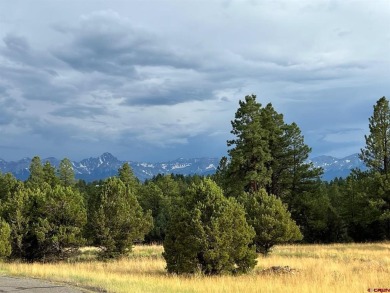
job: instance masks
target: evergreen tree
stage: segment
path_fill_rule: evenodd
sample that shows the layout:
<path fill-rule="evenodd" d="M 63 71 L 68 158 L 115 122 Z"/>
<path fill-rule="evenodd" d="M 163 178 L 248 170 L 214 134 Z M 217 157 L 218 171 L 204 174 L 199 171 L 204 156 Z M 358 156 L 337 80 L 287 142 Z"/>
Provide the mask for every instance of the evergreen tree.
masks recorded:
<path fill-rule="evenodd" d="M 10 195 L 12 193 L 13 193 L 19 184 L 18 180 L 10 173 L 2 174 L 0 171 L 0 205 L 2 200 L 6 200 Z M 0 216 L 1 214 L 1 204 L 0 206 Z"/>
<path fill-rule="evenodd" d="M 345 200 L 344 198 L 343 191 L 346 185 L 346 180 L 342 178 L 336 178 L 332 181 L 328 182 L 322 182 L 323 189 L 325 189 L 330 203 L 330 207 L 334 212 L 335 217 L 335 221 L 337 228 L 333 230 L 330 237 L 328 242 L 346 242 L 352 240 L 348 233 L 347 225 L 346 221 L 344 217 L 344 209 L 343 204 Z"/>
<path fill-rule="evenodd" d="M 31 229 L 30 224 L 34 221 L 31 218 L 31 200 L 26 188 L 25 188 L 21 182 L 15 189 L 15 191 L 10 194 L 6 200 L 3 205 L 3 216 L 7 223 L 9 223 L 11 230 L 11 242 L 12 252 L 11 257 L 13 258 L 26 259 L 26 253 L 32 243 L 25 240 L 30 236 Z"/>
<path fill-rule="evenodd" d="M 99 200 L 102 189 L 104 185 L 103 179 L 98 181 L 94 181 L 87 184 L 85 188 L 82 192 L 84 199 L 85 204 L 87 208 L 87 222 L 84 231 L 84 236 L 87 240 L 88 245 L 98 246 L 97 236 L 95 232 L 95 227 L 96 223 L 94 221 L 94 217 L 96 210 L 99 206 Z"/>
<path fill-rule="evenodd" d="M 105 181 L 96 199 L 91 221 L 93 232 L 96 236 L 97 245 L 102 248 L 101 258 L 114 258 L 123 255 L 127 252 L 131 251 L 133 242 L 142 240 L 147 233 L 153 228 L 153 219 L 150 211 L 144 213 L 134 194 L 119 178 L 113 177 Z"/>
<path fill-rule="evenodd" d="M 60 184 L 65 187 L 73 186 L 75 183 L 75 176 L 73 168 L 71 161 L 67 158 L 63 158 L 65 159 L 61 160 L 58 171 Z"/>
<path fill-rule="evenodd" d="M 0 259 L 7 257 L 11 255 L 11 240 L 10 242 L 11 230 L 9 224 L 6 222 L 0 217 Z"/>
<path fill-rule="evenodd" d="M 294 209 L 295 217 L 293 217 L 299 225 L 304 236 L 304 241 L 312 243 L 318 243 L 341 242 L 348 241 L 347 230 L 346 224 L 340 212 L 332 206 L 330 198 L 323 184 L 315 193 L 303 192 L 294 202 Z M 341 201 L 337 203 L 340 205 Z"/>
<path fill-rule="evenodd" d="M 305 240 L 313 242 L 369 241 L 377 241 L 390 239 L 390 219 L 386 216 L 389 214 L 390 190 L 389 178 L 384 174 L 373 171 L 367 171 L 353 170 L 349 176 L 345 179 L 337 178 L 328 184 L 323 182 L 322 187 L 327 194 L 327 199 L 322 191 L 316 198 L 304 198 L 301 204 L 301 209 L 306 211 L 301 213 L 306 215 L 306 221 L 308 224 L 301 225 L 304 227 Z M 328 208 L 331 212 L 326 212 L 326 201 L 330 202 Z"/>
<path fill-rule="evenodd" d="M 228 175 L 229 167 L 229 162 L 227 157 L 223 156 L 221 159 L 214 175 L 212 175 L 212 179 L 222 188 L 223 188 L 226 194 L 230 194 L 229 190 L 227 190 L 229 185 L 229 179 Z"/>
<path fill-rule="evenodd" d="M 38 188 L 43 185 L 45 181 L 43 168 L 40 157 L 38 156 L 34 156 L 31 162 L 29 169 L 30 173 L 29 177 L 26 182 L 27 186 L 31 188 Z"/>
<path fill-rule="evenodd" d="M 366 146 L 361 152 L 360 157 L 371 170 L 376 171 L 382 174 L 386 174 L 389 172 L 390 156 L 390 114 L 389 101 L 384 97 L 380 98 L 374 106 L 373 116 L 369 117 L 369 126 L 370 134 L 365 136 Z"/>
<path fill-rule="evenodd" d="M 171 175 L 164 175 L 160 174 L 156 176 L 155 176 L 152 181 L 153 182 L 159 187 L 165 197 L 176 197 L 180 195 L 180 190 L 179 181 L 183 181 L 185 179 L 176 179 Z"/>
<path fill-rule="evenodd" d="M 169 273 L 186 274 L 200 272 L 208 275 L 238 273 L 243 273 L 252 269 L 256 263 L 256 255 L 251 246 L 254 232 L 245 219 L 245 213 L 242 207 L 232 198 L 228 199 L 224 197 L 221 189 L 211 179 L 204 179 L 198 185 L 194 184 L 187 191 L 183 198 L 178 198 L 167 228 L 167 233 L 164 242 L 164 257 L 167 262 L 167 269 Z"/>
<path fill-rule="evenodd" d="M 81 235 L 81 231 L 86 221 L 86 214 L 81 195 L 77 191 L 73 191 L 70 187 L 66 188 L 58 185 L 53 189 L 45 182 L 41 187 L 33 189 L 27 188 L 20 184 L 7 200 L 4 204 L 3 216 L 9 224 L 11 228 L 11 239 L 12 253 L 11 257 L 31 261 L 41 261 L 66 258 L 80 246 L 84 243 Z"/>
<path fill-rule="evenodd" d="M 59 180 L 57 176 L 56 175 L 56 171 L 54 165 L 53 167 L 49 161 L 46 161 L 44 165 L 43 166 L 43 172 L 44 182 L 48 183 L 53 189 L 58 183 L 59 185 Z"/>
<path fill-rule="evenodd" d="M 279 168 L 275 168 L 280 175 L 279 180 L 274 180 L 277 182 L 276 186 L 280 186 L 274 191 L 279 191 L 276 195 L 280 197 L 288 203 L 292 205 L 295 198 L 304 193 L 308 192 L 312 194 L 318 192 L 320 180 L 323 170 L 320 168 L 315 168 L 313 163 L 307 161 L 311 150 L 304 142 L 304 138 L 296 122 L 291 124 L 286 124 L 284 128 L 284 133 L 283 135 L 286 147 L 283 156 L 279 157 Z"/>
<path fill-rule="evenodd" d="M 297 241 L 302 239 L 302 235 L 298 227 L 285 206 L 280 199 L 273 195 L 268 195 L 264 189 L 263 189 L 251 194 L 243 194 L 240 198 L 244 205 L 247 213 L 247 221 L 254 229 L 256 233 L 254 240 L 257 252 L 267 255 L 274 245 L 287 242 Z"/>
<path fill-rule="evenodd" d="M 285 136 L 286 125 L 283 120 L 283 115 L 276 112 L 271 103 L 270 103 L 260 110 L 261 124 L 261 128 L 265 131 L 266 135 L 267 143 L 271 159 L 265 165 L 271 175 L 269 182 L 264 187 L 269 194 L 273 194 L 280 197 L 285 190 L 283 188 L 283 180 L 289 173 L 287 171 L 288 166 L 287 162 L 289 153 L 288 155 L 287 149 L 289 145 L 288 137 Z"/>
<path fill-rule="evenodd" d="M 164 240 L 169 216 L 169 210 L 171 202 L 171 198 L 164 195 L 160 188 L 156 184 L 152 182 L 148 182 L 147 184 L 142 185 L 139 191 L 138 196 L 138 200 L 141 206 L 144 211 L 149 210 L 152 212 L 153 221 L 154 225 L 152 230 L 145 236 L 145 241 L 150 243 L 151 242 L 160 242 L 160 243 Z"/>
<path fill-rule="evenodd" d="M 360 159 L 362 159 L 371 172 L 367 174 L 363 174 L 363 188 L 369 186 L 366 182 L 370 177 L 376 182 L 372 186 L 372 190 L 366 193 L 366 200 L 370 201 L 370 207 L 375 206 L 380 212 L 379 219 L 373 222 L 375 230 L 382 226 L 383 231 L 377 231 L 376 235 L 383 234 L 385 238 L 390 239 L 390 185 L 388 175 L 390 171 L 390 111 L 389 102 L 384 96 L 378 100 L 374 106 L 373 114 L 369 119 L 369 136 L 365 135 L 366 144 L 365 148 L 361 150 Z"/>
<path fill-rule="evenodd" d="M 271 181 L 272 170 L 268 167 L 272 160 L 268 139 L 269 135 L 268 131 L 262 127 L 261 104 L 256 101 L 256 95 L 245 96 L 245 101 L 239 101 L 239 107 L 235 115 L 235 119 L 231 122 L 232 126 L 232 134 L 237 138 L 227 141 L 228 147 L 234 147 L 227 151 L 231 159 L 227 175 L 229 179 L 227 189 L 225 186 L 225 191 L 229 192 L 238 192 L 239 195 L 243 190 L 256 192 L 258 190 L 268 185 Z"/>
<path fill-rule="evenodd" d="M 380 214 L 378 223 L 382 229 L 382 239 L 390 240 L 390 179 L 385 175 L 380 175 L 382 176 L 377 175 L 376 183 L 375 185 L 378 189 L 376 193 L 373 193 L 374 197 L 371 197 L 371 205 L 375 205 L 380 211 Z"/>
<path fill-rule="evenodd" d="M 139 181 L 138 178 L 134 175 L 133 171 L 130 166 L 130 164 L 126 162 L 126 163 L 123 164 L 121 168 L 118 169 L 118 176 L 123 183 L 127 186 L 129 186 L 134 189 L 135 187 L 136 189 L 139 185 Z"/>
<path fill-rule="evenodd" d="M 82 236 L 82 230 L 86 222 L 86 211 L 82 197 L 79 192 L 74 190 L 69 186 L 67 187 L 58 185 L 53 188 L 47 188 L 45 191 L 45 197 L 38 211 L 38 216 L 33 226 L 38 242 L 38 248 L 41 260 L 61 259 L 65 259 L 77 252 L 78 248 L 84 244 L 85 240 Z"/>
<path fill-rule="evenodd" d="M 228 146 L 235 146 L 228 151 L 230 161 L 226 158 L 222 158 L 215 178 L 228 195 L 239 195 L 243 191 L 255 192 L 263 187 L 269 194 L 274 194 L 290 204 L 294 198 L 303 192 L 316 190 L 322 170 L 307 162 L 308 157 L 311 150 L 308 146 L 304 144 L 304 139 L 298 126 L 294 123 L 286 124 L 283 119 L 283 115 L 275 111 L 271 103 L 262 108 L 256 101 L 256 96 L 245 96 L 245 102 L 240 101 L 240 106 L 236 113 L 235 119 L 232 123 L 233 130 L 230 132 L 235 135 L 236 139 L 228 141 Z"/>
<path fill-rule="evenodd" d="M 386 219 L 382 216 L 389 210 L 389 206 L 385 199 L 389 199 L 390 189 L 387 176 L 379 173 L 368 173 L 355 170 L 347 177 L 345 185 L 342 191 L 342 200 L 339 204 L 342 208 L 342 214 L 347 226 L 349 236 L 355 241 L 375 241 L 387 239 L 388 232 Z"/>

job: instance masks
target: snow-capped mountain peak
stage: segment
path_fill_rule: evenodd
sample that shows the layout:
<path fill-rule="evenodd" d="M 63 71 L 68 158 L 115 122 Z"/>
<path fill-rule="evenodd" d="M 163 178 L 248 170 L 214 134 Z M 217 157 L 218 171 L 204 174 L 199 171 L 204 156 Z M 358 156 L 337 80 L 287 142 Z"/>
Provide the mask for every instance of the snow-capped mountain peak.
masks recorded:
<path fill-rule="evenodd" d="M 88 181 L 103 179 L 117 174 L 118 170 L 125 162 L 129 163 L 134 173 L 141 181 L 152 177 L 158 174 L 175 174 L 192 175 L 196 174 L 203 175 L 214 174 L 219 164 L 219 158 L 194 158 L 190 159 L 180 158 L 172 161 L 157 163 L 143 162 L 123 161 L 119 160 L 110 153 L 107 152 L 97 157 L 91 157 L 77 162 L 72 160 L 72 164 L 76 178 Z M 358 157 L 358 153 L 341 159 L 330 156 L 319 156 L 309 160 L 317 167 L 322 167 L 324 171 L 323 179 L 327 180 L 331 180 L 337 177 L 345 177 L 349 174 L 351 169 L 358 168 L 365 170 L 363 162 Z M 31 162 L 31 158 L 24 158 L 15 162 L 7 162 L 4 160 L 0 160 L 0 170 L 2 173 L 11 172 L 19 179 L 24 180 L 28 178 L 29 174 L 29 166 Z M 52 157 L 41 160 L 43 164 L 48 161 L 55 167 L 59 166 L 60 160 Z"/>
<path fill-rule="evenodd" d="M 323 168 L 324 172 L 323 179 L 326 180 L 332 180 L 336 177 L 347 177 L 352 169 L 358 169 L 365 170 L 367 169 L 363 161 L 359 159 L 359 154 L 354 154 L 340 159 L 330 156 L 319 156 L 314 158 L 310 160 L 314 165 L 314 166 Z"/>

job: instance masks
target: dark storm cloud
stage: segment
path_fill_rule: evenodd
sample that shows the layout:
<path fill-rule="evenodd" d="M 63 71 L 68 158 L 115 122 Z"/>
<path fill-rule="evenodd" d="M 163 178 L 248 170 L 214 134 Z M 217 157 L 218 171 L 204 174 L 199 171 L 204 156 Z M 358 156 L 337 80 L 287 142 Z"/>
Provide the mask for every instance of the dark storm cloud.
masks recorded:
<path fill-rule="evenodd" d="M 25 111 L 26 109 L 19 101 L 12 98 L 10 92 L 12 92 L 12 88 L 8 85 L 2 84 L 0 79 L 0 125 L 4 126 L 8 125 L 12 125 L 13 123 L 17 123 L 18 118 L 18 114 Z"/>
<path fill-rule="evenodd" d="M 57 82 L 56 79 L 59 76 L 56 70 L 59 64 L 54 58 L 50 58 L 49 55 L 32 49 L 26 38 L 17 35 L 7 34 L 3 39 L 4 46 L 0 48 L 0 53 L 8 62 L 0 63 L 0 70 L 2 74 L 2 78 L 14 87 L 18 89 L 26 100 L 46 100 L 54 102 L 61 102 L 75 95 L 75 87 L 65 82 Z"/>
<path fill-rule="evenodd" d="M 9 35 L 5 36 L 3 40 L 8 50 L 16 54 L 25 55 L 29 53 L 30 47 L 26 39 L 26 38 L 18 36 L 7 34 Z"/>
<path fill-rule="evenodd" d="M 104 115 L 108 114 L 108 110 L 103 107 L 89 106 L 82 106 L 78 105 L 76 106 L 69 106 L 61 107 L 56 110 L 51 112 L 52 115 L 62 117 L 67 117 L 86 118 L 84 119 L 90 118 L 94 118 L 97 116 Z"/>
<path fill-rule="evenodd" d="M 78 70 L 88 72 L 99 71 L 107 74 L 120 75 L 131 77 L 135 74 L 134 66 L 170 66 L 178 68 L 188 68 L 194 65 L 186 59 L 182 57 L 167 46 L 158 42 L 157 37 L 145 31 L 133 27 L 128 20 L 119 16 L 116 12 L 111 11 L 95 12 L 83 17 L 77 26 L 71 27 L 57 27 L 57 30 L 67 35 L 70 40 L 68 44 L 63 47 L 56 49 L 53 53 L 56 57 Z"/>
<path fill-rule="evenodd" d="M 27 38 L 24 36 L 16 34 L 9 33 L 2 38 L 3 46 L 0 46 L 0 54 L 5 57 L 7 57 L 12 63 L 13 61 L 12 67 L 35 68 L 36 71 L 47 71 L 56 74 L 54 69 L 60 65 L 58 61 L 49 54 L 45 49 L 41 51 L 35 50 L 30 44 Z"/>
<path fill-rule="evenodd" d="M 12 82 L 13 86 L 19 89 L 23 95 L 24 98 L 28 100 L 43 100 L 55 102 L 61 102 L 70 98 L 76 94 L 77 90 L 75 86 L 69 84 L 57 82 L 55 81 L 56 75 L 51 71 L 38 69 L 34 67 L 11 67 L 5 68 L 0 65 L 0 69 L 3 73 L 3 77 Z"/>
<path fill-rule="evenodd" d="M 54 56 L 76 70 L 86 75 L 99 73 L 98 81 L 96 76 L 88 82 L 83 84 L 86 93 L 97 88 L 106 88 L 113 96 L 124 99 L 123 104 L 131 106 L 162 105 L 172 105 L 189 101 L 214 99 L 213 92 L 215 85 L 204 73 L 199 71 L 201 66 L 195 54 L 189 52 L 168 43 L 160 36 L 146 30 L 135 27 L 131 24 L 130 20 L 112 11 L 101 11 L 82 16 L 78 23 L 72 26 L 66 25 L 56 25 L 55 30 L 63 35 L 64 40 L 62 45 L 52 50 Z"/>
<path fill-rule="evenodd" d="M 190 77 L 184 79 L 179 77 L 167 81 L 165 81 L 161 84 L 147 84 L 144 86 L 140 86 L 143 90 L 139 93 L 139 88 L 134 90 L 133 93 L 130 88 L 130 94 L 127 93 L 126 89 L 123 89 L 123 96 L 126 100 L 122 103 L 128 105 L 144 106 L 163 105 L 174 105 L 190 101 L 201 101 L 214 99 L 213 88 L 213 84 L 200 78 L 196 77 L 191 81 Z"/>

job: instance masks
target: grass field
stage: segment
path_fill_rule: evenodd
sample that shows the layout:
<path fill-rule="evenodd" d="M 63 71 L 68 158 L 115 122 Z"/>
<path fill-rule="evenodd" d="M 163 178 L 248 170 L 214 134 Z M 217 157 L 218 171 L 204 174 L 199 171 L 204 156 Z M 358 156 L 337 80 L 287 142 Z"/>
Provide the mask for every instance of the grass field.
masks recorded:
<path fill-rule="evenodd" d="M 86 248 L 77 260 L 65 263 L 49 264 L 0 263 L 0 275 L 10 275 L 40 278 L 69 283 L 83 287 L 98 288 L 110 292 L 223 292 L 249 292 L 321 292 L 325 293 L 334 292 L 366 292 L 370 289 L 390 288 L 390 243 L 369 244 L 302 245 L 293 245 L 277 246 L 268 258 L 259 257 L 257 266 L 254 271 L 247 275 L 235 276 L 204 277 L 199 275 L 190 277 L 168 275 L 165 270 L 165 262 L 161 256 L 162 246 L 136 246 L 132 254 L 127 258 L 115 261 L 101 262 L 94 259 L 94 250 Z M 266 270 L 274 266 L 290 266 L 292 272 L 277 273 Z"/>

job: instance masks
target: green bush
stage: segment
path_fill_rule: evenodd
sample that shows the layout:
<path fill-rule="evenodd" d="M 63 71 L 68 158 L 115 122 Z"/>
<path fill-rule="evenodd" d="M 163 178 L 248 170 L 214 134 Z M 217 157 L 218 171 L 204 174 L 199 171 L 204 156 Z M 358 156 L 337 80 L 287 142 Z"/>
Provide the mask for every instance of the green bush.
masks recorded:
<path fill-rule="evenodd" d="M 100 192 L 94 202 L 95 206 L 90 221 L 92 224 L 91 230 L 95 235 L 95 241 L 98 246 L 102 248 L 101 258 L 116 258 L 132 250 L 133 242 L 142 240 L 147 233 L 153 228 L 153 219 L 150 211 L 144 213 L 133 192 L 119 178 L 113 177 L 105 181 Z"/>
<path fill-rule="evenodd" d="M 10 226 L 4 220 L 0 218 L 0 259 L 3 258 L 7 257 L 11 255 L 11 240 L 10 242 L 11 231 Z"/>
<path fill-rule="evenodd" d="M 243 203 L 246 209 L 248 223 L 254 228 L 256 235 L 254 240 L 257 252 L 267 255 L 273 246 L 277 244 L 294 241 L 301 240 L 303 237 L 298 227 L 285 206 L 280 199 L 273 195 L 268 195 L 264 189 L 262 189 L 254 193 L 245 193 L 240 199 Z"/>
<path fill-rule="evenodd" d="M 81 231 L 86 222 L 86 213 L 82 197 L 79 192 L 69 187 L 57 186 L 51 188 L 49 184 L 43 183 L 41 188 L 26 188 L 20 185 L 14 193 L 9 197 L 4 206 L 4 211 L 3 216 L 10 223 L 11 229 L 11 237 L 12 253 L 11 257 L 32 261 L 43 261 L 61 259 L 65 259 L 75 252 L 84 242 Z"/>
<path fill-rule="evenodd" d="M 184 196 L 176 202 L 176 207 L 172 211 L 171 219 L 168 225 L 164 245 L 164 251 L 163 255 L 167 263 L 167 269 L 169 273 L 184 274 L 202 273 L 207 275 L 241 273 L 251 270 L 256 264 L 256 254 L 251 242 L 255 235 L 254 230 L 246 222 L 244 209 L 235 200 L 225 198 L 220 188 L 211 179 L 204 179 L 198 184 L 193 184 L 187 191 Z"/>

